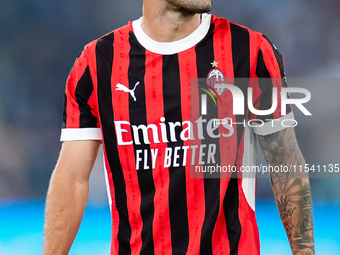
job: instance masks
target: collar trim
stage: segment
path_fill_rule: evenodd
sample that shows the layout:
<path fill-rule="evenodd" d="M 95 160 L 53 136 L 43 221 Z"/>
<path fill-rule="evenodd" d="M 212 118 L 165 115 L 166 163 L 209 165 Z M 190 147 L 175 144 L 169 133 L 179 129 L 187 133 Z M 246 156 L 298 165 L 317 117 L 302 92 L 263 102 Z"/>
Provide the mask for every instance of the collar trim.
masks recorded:
<path fill-rule="evenodd" d="M 134 20 L 132 23 L 133 30 L 137 39 L 142 46 L 151 52 L 158 54 L 166 55 L 170 55 L 178 53 L 186 50 L 194 46 L 198 43 L 205 37 L 209 30 L 211 22 L 211 14 L 202 14 L 202 22 L 196 30 L 186 37 L 177 41 L 169 42 L 159 42 L 154 40 L 147 35 L 141 27 L 141 23 L 142 17 L 137 20 Z"/>

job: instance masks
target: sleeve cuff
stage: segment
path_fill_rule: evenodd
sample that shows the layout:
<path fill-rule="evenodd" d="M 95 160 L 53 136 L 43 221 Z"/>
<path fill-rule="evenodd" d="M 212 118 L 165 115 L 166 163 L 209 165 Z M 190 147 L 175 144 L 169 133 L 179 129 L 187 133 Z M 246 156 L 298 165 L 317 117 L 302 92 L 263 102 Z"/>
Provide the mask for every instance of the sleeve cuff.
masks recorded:
<path fill-rule="evenodd" d="M 262 124 L 253 124 L 253 132 L 259 135 L 267 135 L 278 132 L 288 127 L 292 127 L 296 126 L 296 123 L 293 112 L 291 112 L 281 118 L 275 119 L 272 121 L 266 122 Z"/>
<path fill-rule="evenodd" d="M 93 140 L 102 140 L 102 137 L 100 128 L 65 128 L 61 130 L 61 134 L 60 141 L 74 141 Z"/>

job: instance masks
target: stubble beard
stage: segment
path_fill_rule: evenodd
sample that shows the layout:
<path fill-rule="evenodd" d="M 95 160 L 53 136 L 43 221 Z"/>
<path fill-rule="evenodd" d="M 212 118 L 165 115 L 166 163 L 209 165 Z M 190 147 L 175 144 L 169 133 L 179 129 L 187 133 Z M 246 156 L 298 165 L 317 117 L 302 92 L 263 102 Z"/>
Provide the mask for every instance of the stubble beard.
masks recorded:
<path fill-rule="evenodd" d="M 174 11 L 180 12 L 184 14 L 193 14 L 204 13 L 209 12 L 212 8 L 212 0 L 165 0 L 168 4 L 168 8 L 173 10 Z"/>

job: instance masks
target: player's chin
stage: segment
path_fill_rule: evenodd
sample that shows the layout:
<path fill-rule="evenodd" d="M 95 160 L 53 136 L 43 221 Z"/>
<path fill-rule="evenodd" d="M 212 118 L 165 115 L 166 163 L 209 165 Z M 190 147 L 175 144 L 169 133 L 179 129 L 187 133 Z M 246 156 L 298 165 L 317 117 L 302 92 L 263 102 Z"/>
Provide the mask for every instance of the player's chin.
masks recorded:
<path fill-rule="evenodd" d="M 190 8 L 183 11 L 186 11 L 188 13 L 195 14 L 199 14 L 206 13 L 210 11 L 211 11 L 212 7 L 213 6 L 202 6 L 195 8 Z"/>
<path fill-rule="evenodd" d="M 187 2 L 186 11 L 192 13 L 205 13 L 211 11 L 212 7 L 213 6 L 212 1 L 206 0 L 200 0 L 202 1 Z"/>
<path fill-rule="evenodd" d="M 212 2 L 207 2 L 209 3 L 206 3 L 199 5 L 196 11 L 196 13 L 205 13 L 211 11 L 212 7 Z"/>

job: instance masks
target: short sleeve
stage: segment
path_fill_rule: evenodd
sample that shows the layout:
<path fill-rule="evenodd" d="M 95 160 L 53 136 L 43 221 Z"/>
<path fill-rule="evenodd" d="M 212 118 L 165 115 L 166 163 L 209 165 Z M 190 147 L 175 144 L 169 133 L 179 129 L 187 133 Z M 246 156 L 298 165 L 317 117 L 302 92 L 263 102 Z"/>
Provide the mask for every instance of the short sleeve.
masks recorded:
<path fill-rule="evenodd" d="M 101 134 L 99 126 L 97 101 L 92 80 L 86 48 L 76 60 L 67 80 L 66 85 L 64 101 L 63 122 L 60 141 L 91 140 L 101 140 Z"/>
<path fill-rule="evenodd" d="M 287 87 L 287 82 L 284 69 L 284 61 L 282 56 L 274 44 L 271 43 L 268 38 L 262 35 L 257 58 L 256 71 L 257 81 L 254 95 L 253 96 L 254 107 L 262 113 L 265 113 L 265 110 L 268 110 L 268 114 L 263 115 L 259 114 L 252 114 L 251 119 L 256 119 L 257 121 L 253 128 L 255 133 L 261 135 L 266 135 L 280 131 L 289 126 L 291 126 L 295 123 L 291 105 L 286 105 L 286 114 L 282 116 L 281 105 L 281 91 L 283 87 Z"/>

